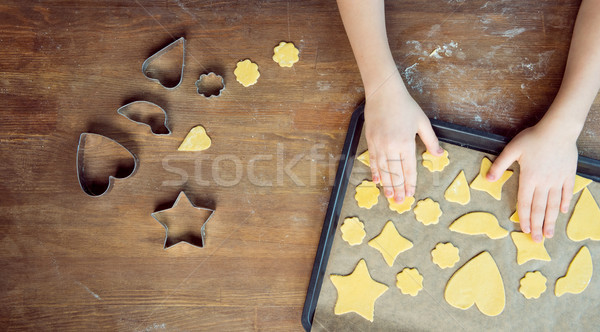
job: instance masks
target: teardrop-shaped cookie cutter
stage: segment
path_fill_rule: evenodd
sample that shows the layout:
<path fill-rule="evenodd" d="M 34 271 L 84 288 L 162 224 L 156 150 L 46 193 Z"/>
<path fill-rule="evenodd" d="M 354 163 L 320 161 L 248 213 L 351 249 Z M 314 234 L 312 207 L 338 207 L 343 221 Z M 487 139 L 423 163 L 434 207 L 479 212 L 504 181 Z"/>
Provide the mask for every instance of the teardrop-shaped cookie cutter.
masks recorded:
<path fill-rule="evenodd" d="M 144 125 L 149 127 L 151 132 L 155 135 L 159 136 L 163 136 L 170 135 L 171 131 L 168 125 L 168 116 L 166 112 L 163 108 L 156 104 L 148 101 L 138 100 L 140 101 L 134 101 L 120 107 L 117 111 L 117 113 L 136 123 Z M 159 133 L 155 133 L 151 125 L 145 122 L 136 121 L 127 115 L 127 109 L 132 106 L 137 104 L 146 104 L 152 107 L 157 107 L 164 115 L 164 120 L 163 124 L 167 131 L 168 132 L 163 134 Z"/>
<path fill-rule="evenodd" d="M 129 178 L 135 174 L 138 168 L 139 160 L 133 153 L 115 140 L 99 134 L 83 132 L 80 136 L 77 151 L 76 170 L 77 168 L 78 181 L 82 190 L 91 197 L 99 197 L 105 195 L 111 190 L 116 179 L 125 179 Z M 110 141 L 129 153 L 133 159 L 134 163 L 134 167 L 130 174 L 125 177 L 120 178 L 110 175 L 109 178 L 107 187 L 105 191 L 99 194 L 93 192 L 86 182 L 83 175 L 84 175 L 85 167 L 83 160 L 84 156 L 83 155 L 85 148 L 85 142 L 88 137 L 92 137 L 99 138 Z"/>
<path fill-rule="evenodd" d="M 143 62 L 142 67 L 142 71 L 145 77 L 153 81 L 158 82 L 162 86 L 167 89 L 171 90 L 177 88 L 181 83 L 183 79 L 183 76 L 185 64 L 185 37 L 181 37 L 174 41 L 154 54 L 149 57 Z M 179 81 L 176 86 L 171 87 L 167 87 L 162 84 L 159 79 L 148 76 L 146 71 L 149 65 L 153 62 L 179 45 L 182 44 L 182 61 L 180 77 Z"/>

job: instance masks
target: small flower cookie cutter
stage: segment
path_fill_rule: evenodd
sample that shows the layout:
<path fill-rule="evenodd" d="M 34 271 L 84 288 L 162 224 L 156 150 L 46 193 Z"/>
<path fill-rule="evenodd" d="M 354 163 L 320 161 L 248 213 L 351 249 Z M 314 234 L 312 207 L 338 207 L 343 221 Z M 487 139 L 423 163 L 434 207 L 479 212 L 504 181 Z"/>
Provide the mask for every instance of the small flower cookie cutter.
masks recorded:
<path fill-rule="evenodd" d="M 205 227 L 206 225 L 213 215 L 215 210 L 203 207 L 199 207 L 192 203 L 184 191 L 181 191 L 172 206 L 169 208 L 157 211 L 151 214 L 152 217 L 165 228 L 165 237 L 163 249 L 168 249 L 180 243 L 187 243 L 198 248 L 203 248 L 205 241 Z M 187 209 L 192 208 L 207 215 L 200 228 L 200 234 L 199 238 L 196 234 L 187 233 L 179 236 L 175 239 L 171 239 L 169 236 L 169 226 L 165 215 L 169 214 L 168 210 L 173 210 L 178 209 L 179 203 L 186 206 L 179 206 L 179 211 L 182 208 Z M 189 216 L 189 211 L 184 215 Z M 184 203 L 180 203 L 181 200 Z"/>
<path fill-rule="evenodd" d="M 153 81 L 158 82 L 162 86 L 167 89 L 171 90 L 176 88 L 182 83 L 185 64 L 185 37 L 181 37 L 174 41 L 157 52 L 149 57 L 143 62 L 142 67 L 142 71 L 144 76 Z M 153 62 L 171 51 L 180 45 L 182 46 L 182 59 L 181 72 L 179 77 L 179 81 L 176 85 L 172 87 L 168 87 L 163 84 L 160 80 L 149 75 L 148 68 Z"/>
<path fill-rule="evenodd" d="M 201 95 L 206 98 L 219 97 L 221 93 L 225 88 L 224 80 L 222 76 L 217 74 L 213 72 L 208 73 L 200 75 L 198 80 L 194 83 L 197 89 L 197 93 Z M 210 86 L 212 82 L 215 86 Z M 216 85 L 220 82 L 220 86 Z M 207 83 L 206 87 L 203 83 Z"/>
<path fill-rule="evenodd" d="M 97 197 L 105 195 L 112 189 L 115 179 L 126 179 L 134 175 L 138 168 L 139 160 L 132 152 L 116 141 L 103 135 L 85 132 L 80 135 L 77 151 L 77 156 L 76 165 L 79 183 L 82 190 L 90 196 Z M 87 141 L 96 140 L 91 144 L 110 144 L 127 152 L 133 160 L 133 168 L 129 174 L 123 177 L 121 177 L 110 175 L 108 178 L 108 183 L 105 190 L 101 193 L 98 193 L 93 190 L 93 184 L 87 182 L 84 175 L 85 173 L 85 150 Z"/>
<path fill-rule="evenodd" d="M 153 134 L 158 136 L 169 135 L 172 133 L 168 125 L 168 117 L 166 111 L 161 107 L 154 103 L 147 101 L 140 100 L 138 101 L 134 101 L 120 107 L 117 111 L 117 113 L 136 123 L 148 126 Z M 162 124 L 156 123 L 156 118 L 149 114 L 147 110 L 142 109 L 146 107 L 152 108 L 156 110 L 160 110 L 164 116 L 164 120 Z M 166 129 L 166 133 L 160 130 L 164 128 Z M 161 126 L 156 130 L 157 125 Z M 133 110 L 137 108 L 139 110 Z"/>

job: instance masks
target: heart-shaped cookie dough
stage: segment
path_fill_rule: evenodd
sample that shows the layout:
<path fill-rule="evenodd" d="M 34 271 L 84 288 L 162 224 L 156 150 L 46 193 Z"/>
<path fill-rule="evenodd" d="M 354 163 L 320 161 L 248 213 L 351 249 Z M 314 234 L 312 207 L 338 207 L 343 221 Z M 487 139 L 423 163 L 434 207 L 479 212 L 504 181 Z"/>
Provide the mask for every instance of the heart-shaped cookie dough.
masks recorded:
<path fill-rule="evenodd" d="M 484 251 L 473 258 L 456 271 L 447 283 L 444 295 L 446 301 L 454 307 L 465 310 L 475 304 L 482 313 L 488 316 L 495 316 L 500 314 L 503 310 L 505 306 L 505 293 L 503 281 L 501 275 L 495 262 L 489 252 Z"/>

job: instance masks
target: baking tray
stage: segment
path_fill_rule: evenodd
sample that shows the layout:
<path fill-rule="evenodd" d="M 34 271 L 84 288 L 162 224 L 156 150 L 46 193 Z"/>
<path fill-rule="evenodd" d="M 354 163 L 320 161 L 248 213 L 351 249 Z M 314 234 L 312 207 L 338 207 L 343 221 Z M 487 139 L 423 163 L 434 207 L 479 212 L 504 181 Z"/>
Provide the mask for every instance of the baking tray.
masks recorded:
<path fill-rule="evenodd" d="M 322 284 L 341 212 L 344 197 L 352 170 L 364 122 L 364 104 L 361 104 L 352 115 L 342 152 L 322 230 L 303 310 L 301 320 L 306 331 L 311 331 L 314 314 L 317 306 Z M 483 152 L 498 155 L 510 140 L 505 137 L 437 120 L 431 119 L 432 126 L 440 141 Z M 600 182 L 600 160 L 579 156 L 577 174 Z"/>

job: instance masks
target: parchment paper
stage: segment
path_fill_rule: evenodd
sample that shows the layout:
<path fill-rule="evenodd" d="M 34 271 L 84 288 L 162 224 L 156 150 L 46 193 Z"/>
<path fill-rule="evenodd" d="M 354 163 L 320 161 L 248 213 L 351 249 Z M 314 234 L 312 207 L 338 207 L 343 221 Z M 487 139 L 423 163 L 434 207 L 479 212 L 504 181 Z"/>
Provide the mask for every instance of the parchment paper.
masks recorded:
<path fill-rule="evenodd" d="M 478 211 L 491 212 L 497 217 L 502 227 L 509 230 L 520 230 L 519 225 L 508 220 L 515 209 L 519 171 L 516 163 L 510 168 L 515 172 L 504 186 L 501 202 L 484 192 L 471 190 L 471 202 L 465 206 L 445 201 L 443 193 L 460 171 L 464 170 L 469 183 L 477 176 L 482 158 L 487 155 L 492 161 L 496 157 L 450 144 L 441 144 L 449 153 L 450 165 L 441 172 L 431 173 L 418 162 L 417 201 L 429 197 L 440 204 L 443 214 L 438 224 L 425 226 L 416 220 L 412 210 L 401 215 L 389 210 L 387 201 L 381 192 L 378 204 L 370 210 L 358 207 L 354 198 L 355 188 L 362 180 L 371 178 L 368 167 L 356 160 L 351 175 L 313 322 L 313 331 L 389 331 L 408 330 L 412 331 L 449 330 L 553 330 L 562 329 L 586 331 L 598 330 L 600 322 L 600 242 L 590 240 L 575 242 L 568 239 L 565 232 L 567 223 L 581 192 L 574 196 L 568 213 L 559 215 L 554 238 L 546 240 L 545 246 L 552 259 L 549 263 L 535 260 L 519 266 L 516 261 L 516 248 L 510 236 L 493 241 L 484 235 L 472 236 L 451 232 L 447 227 L 457 218 L 469 212 Z M 485 316 L 474 306 L 464 311 L 448 305 L 443 296 L 447 281 L 458 268 L 482 251 L 490 252 L 497 264 L 503 279 L 506 296 L 506 307 L 500 315 L 493 317 Z M 338 294 L 328 276 L 332 274 L 346 275 L 352 272 L 363 257 L 374 280 L 386 284 L 389 288 L 375 303 L 374 323 L 354 313 L 335 315 L 333 310 Z M 584 244 L 589 248 L 596 269 L 588 288 L 581 295 L 565 294 L 559 298 L 554 295 L 554 283 L 564 275 L 573 257 Z M 378 235 L 388 220 L 392 220 L 401 235 L 413 242 L 413 248 L 400 254 L 392 267 L 387 266 L 380 252 L 366 244 L 369 240 Z M 415 297 L 402 294 L 396 286 L 396 274 L 406 267 L 417 268 L 424 278 L 424 289 Z M 520 279 L 529 271 L 539 270 L 547 279 L 547 290 L 537 299 L 528 300 L 518 291 Z M 451 242 L 460 249 L 460 260 L 453 268 L 441 269 L 432 262 L 430 252 L 438 242 Z M 358 217 L 365 225 L 366 236 L 361 245 L 351 247 L 341 237 L 340 227 L 345 217 Z M 597 203 L 600 199 L 600 183 L 593 183 L 588 186 Z M 367 149 L 363 134 L 356 155 Z M 418 156 L 426 149 L 420 142 L 417 146 Z"/>

